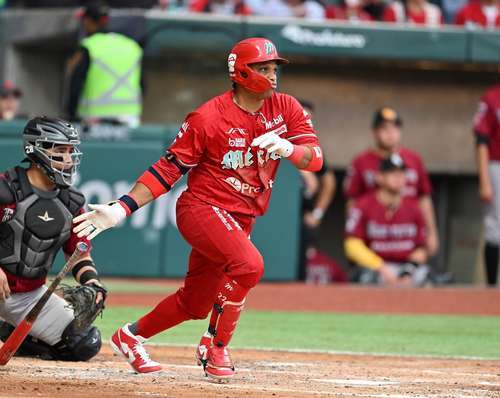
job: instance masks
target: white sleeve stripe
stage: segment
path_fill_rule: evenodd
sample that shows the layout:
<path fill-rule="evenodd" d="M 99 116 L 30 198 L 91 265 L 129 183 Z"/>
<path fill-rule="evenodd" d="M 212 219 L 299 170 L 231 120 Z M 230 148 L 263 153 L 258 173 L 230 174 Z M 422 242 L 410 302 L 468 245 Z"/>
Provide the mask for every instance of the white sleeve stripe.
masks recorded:
<path fill-rule="evenodd" d="M 286 138 L 290 141 L 294 140 L 298 138 L 305 137 L 316 137 L 316 135 L 314 134 L 299 134 L 301 135 L 297 135 L 292 137 L 288 137 Z"/>
<path fill-rule="evenodd" d="M 197 163 L 195 164 L 189 164 L 184 162 L 178 158 L 176 156 L 176 159 L 181 165 L 185 167 L 190 168 L 194 167 L 198 165 Z"/>

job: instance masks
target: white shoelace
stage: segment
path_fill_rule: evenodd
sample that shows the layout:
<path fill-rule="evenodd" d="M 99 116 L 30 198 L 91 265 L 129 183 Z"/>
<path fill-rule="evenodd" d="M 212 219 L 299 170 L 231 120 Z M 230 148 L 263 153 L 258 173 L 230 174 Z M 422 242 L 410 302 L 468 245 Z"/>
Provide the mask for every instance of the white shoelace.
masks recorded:
<path fill-rule="evenodd" d="M 152 362 L 149 355 L 146 351 L 144 347 L 141 343 L 137 343 L 134 347 L 133 349 L 134 353 L 138 354 L 144 362 L 149 363 L 147 362 Z"/>

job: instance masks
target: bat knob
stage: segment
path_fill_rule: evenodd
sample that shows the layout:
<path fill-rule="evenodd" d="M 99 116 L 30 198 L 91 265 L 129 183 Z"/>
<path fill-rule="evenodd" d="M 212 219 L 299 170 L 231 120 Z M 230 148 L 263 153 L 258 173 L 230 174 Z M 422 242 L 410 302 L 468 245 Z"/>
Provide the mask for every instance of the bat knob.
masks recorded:
<path fill-rule="evenodd" d="M 83 253 L 87 252 L 89 248 L 89 245 L 87 243 L 83 242 L 78 242 L 76 246 L 77 250 Z"/>

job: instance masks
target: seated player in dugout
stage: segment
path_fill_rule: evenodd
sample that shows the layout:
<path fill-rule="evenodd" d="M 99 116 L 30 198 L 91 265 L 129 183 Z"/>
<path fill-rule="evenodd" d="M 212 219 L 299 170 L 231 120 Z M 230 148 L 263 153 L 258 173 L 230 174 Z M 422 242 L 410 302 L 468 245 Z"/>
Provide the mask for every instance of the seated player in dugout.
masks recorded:
<path fill-rule="evenodd" d="M 419 154 L 402 145 L 402 133 L 403 121 L 399 113 L 393 108 L 386 106 L 376 111 L 373 118 L 372 127 L 374 142 L 375 146 L 364 151 L 355 157 L 347 171 L 344 181 L 344 195 L 346 196 L 348 209 L 359 198 L 368 192 L 376 190 L 376 175 L 380 161 L 392 154 L 398 154 L 403 160 L 406 166 L 406 186 L 403 192 L 404 196 L 417 199 L 425 220 L 427 231 L 426 246 L 429 256 L 433 256 L 437 254 L 439 247 L 439 240 L 431 194 L 432 186 L 425 166 Z"/>
<path fill-rule="evenodd" d="M 349 210 L 346 223 L 345 240 L 344 244 L 346 257 L 355 264 L 362 268 L 360 283 L 376 283 L 384 285 L 423 286 L 429 282 L 429 268 L 426 264 L 428 257 L 426 246 L 426 229 L 424 217 L 416 200 L 403 195 L 406 184 L 406 166 L 400 155 L 392 154 L 387 158 L 380 161 L 379 170 L 376 176 L 377 188 L 374 192 L 368 193 L 359 199 Z"/>
<path fill-rule="evenodd" d="M 130 192 L 113 203 L 88 206 L 94 210 L 75 218 L 75 233 L 92 239 L 103 231 L 116 225 L 136 210 L 166 193 L 184 174 L 188 173 L 188 186 L 177 202 L 176 220 L 179 231 L 192 248 L 188 262 L 188 271 L 182 287 L 159 303 L 153 310 L 136 321 L 125 325 L 116 331 L 111 340 L 111 346 L 126 359 L 137 373 L 148 373 L 162 370 L 161 364 L 151 360 L 143 345 L 145 340 L 190 319 L 204 319 L 211 313 L 207 332 L 202 337 L 196 351 L 197 363 L 204 366 L 205 375 L 216 381 L 226 381 L 236 373 L 228 347 L 234 333 L 248 293 L 259 282 L 264 272 L 264 261 L 258 249 L 249 238 L 256 218 L 266 213 L 280 162 L 285 159 L 300 170 L 319 171 L 323 162 L 322 151 L 308 116 L 294 97 L 277 91 L 279 65 L 289 63 L 286 59 L 281 58 L 272 42 L 264 38 L 249 38 L 236 43 L 227 58 L 229 77 L 233 83 L 233 88 L 211 99 L 188 115 L 175 139 L 162 157 L 141 175 Z"/>
<path fill-rule="evenodd" d="M 78 131 L 69 123 L 60 119 L 37 116 L 29 121 L 23 131 L 24 152 L 30 167 L 15 166 L 0 175 L 0 337 L 4 342 L 47 289 L 44 284 L 57 254 L 61 248 L 67 258 L 73 253 L 79 241 L 88 242 L 85 238 L 78 238 L 71 230 L 73 218 L 83 212 L 84 196 L 72 187 L 82 154 L 78 148 L 80 141 Z M 81 286 L 63 289 L 65 299 L 53 294 L 43 308 L 28 336 L 19 349 L 18 354 L 56 360 L 85 361 L 96 355 L 101 347 L 101 336 L 99 330 L 90 324 L 102 309 L 107 292 L 100 282 L 91 257 L 88 252 L 79 258 L 72 271 L 76 280 Z M 94 316 L 87 324 L 82 323 L 80 308 L 75 304 L 73 295 L 76 291 L 88 298 L 85 311 L 95 311 Z"/>
<path fill-rule="evenodd" d="M 322 168 L 318 171 L 314 172 L 303 170 L 299 171 L 303 183 L 302 198 L 302 217 L 301 240 L 299 271 L 299 280 L 306 280 L 308 258 L 314 254 L 316 248 L 321 225 L 323 218 L 335 195 L 336 183 L 335 176 L 324 156 Z M 310 116 L 311 124 L 314 117 L 314 104 L 308 100 L 299 99 L 299 101 L 305 112 Z"/>

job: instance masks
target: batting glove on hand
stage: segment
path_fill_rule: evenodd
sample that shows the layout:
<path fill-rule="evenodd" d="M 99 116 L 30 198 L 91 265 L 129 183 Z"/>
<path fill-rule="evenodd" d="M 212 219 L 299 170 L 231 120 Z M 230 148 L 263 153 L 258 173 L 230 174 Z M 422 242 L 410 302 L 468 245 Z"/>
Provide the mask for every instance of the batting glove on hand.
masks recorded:
<path fill-rule="evenodd" d="M 276 134 L 271 132 L 262 135 L 254 139 L 251 144 L 253 146 L 257 146 L 260 148 L 265 149 L 270 153 L 276 153 L 281 156 L 285 158 L 289 157 L 292 153 L 294 149 L 294 145 L 287 140 L 281 138 Z"/>
<path fill-rule="evenodd" d="M 115 226 L 124 220 L 127 216 L 124 208 L 117 202 L 111 202 L 105 205 L 99 204 L 89 204 L 89 208 L 93 210 L 82 214 L 74 219 L 72 223 L 79 224 L 74 227 L 73 232 L 75 232 L 79 238 L 86 237 L 89 241 L 97 236 L 97 235 L 105 230 Z"/>

